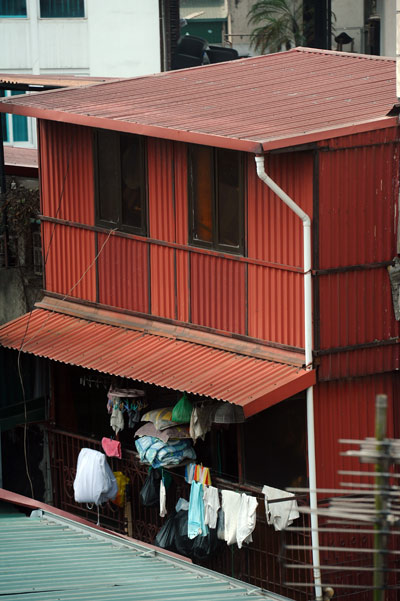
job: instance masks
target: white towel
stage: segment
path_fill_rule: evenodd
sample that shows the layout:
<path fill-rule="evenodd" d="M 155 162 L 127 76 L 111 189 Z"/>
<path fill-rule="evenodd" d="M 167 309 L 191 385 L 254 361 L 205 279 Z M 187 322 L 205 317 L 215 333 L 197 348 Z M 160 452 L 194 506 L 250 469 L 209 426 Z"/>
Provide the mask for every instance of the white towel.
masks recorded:
<path fill-rule="evenodd" d="M 204 522 L 211 528 L 215 529 L 217 524 L 217 516 L 220 505 L 218 489 L 212 486 L 204 486 L 204 492 L 203 496 L 205 517 L 204 518 Z"/>
<path fill-rule="evenodd" d="M 237 541 L 236 537 L 238 518 L 241 501 L 241 494 L 232 491 L 224 490 L 222 492 L 222 508 L 224 513 L 225 523 L 225 540 L 229 546 Z"/>
<path fill-rule="evenodd" d="M 256 524 L 256 511 L 258 504 L 257 498 L 244 494 L 241 495 L 241 501 L 237 524 L 237 542 L 239 549 L 242 547 L 243 542 L 246 543 L 252 542 L 252 536 L 251 536 Z"/>
<path fill-rule="evenodd" d="M 164 518 L 167 513 L 166 504 L 166 491 L 164 483 L 162 478 L 161 477 L 160 484 L 160 516 Z"/>
<path fill-rule="evenodd" d="M 262 490 L 265 498 L 265 509 L 266 511 L 267 523 L 274 526 L 275 530 L 282 530 L 292 524 L 293 520 L 299 518 L 298 506 L 293 494 L 288 492 L 265 485 Z M 290 500 L 274 503 L 267 502 L 274 499 L 287 498 Z"/>

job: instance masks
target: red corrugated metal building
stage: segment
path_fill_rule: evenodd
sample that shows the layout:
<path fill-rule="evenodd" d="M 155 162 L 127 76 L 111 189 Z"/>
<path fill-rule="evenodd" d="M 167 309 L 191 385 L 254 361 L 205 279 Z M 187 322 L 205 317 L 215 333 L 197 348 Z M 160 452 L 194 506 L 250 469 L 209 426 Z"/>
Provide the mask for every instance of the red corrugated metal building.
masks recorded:
<path fill-rule="evenodd" d="M 45 298 L 32 313 L 0 328 L 2 346 L 50 359 L 56 379 L 69 371 L 57 361 L 170 389 L 240 404 L 248 418 L 239 436 L 242 456 L 236 476 L 240 484 L 262 484 L 273 473 L 252 453 L 255 415 L 272 438 L 268 423 L 302 432 L 296 442 L 305 454 L 305 389 L 314 385 L 317 486 L 331 488 L 339 485 L 338 469 L 343 467 L 338 439 L 373 436 L 375 394 L 389 395 L 389 435 L 399 436 L 398 411 L 399 326 L 394 313 L 388 270 L 398 252 L 399 131 L 396 113 L 388 115 L 397 101 L 395 91 L 395 61 L 390 59 L 299 48 L 287 52 L 70 90 L 59 90 L 2 101 L 0 110 L 39 118 L 43 248 L 45 260 Z M 254 155 L 265 155 L 265 171 L 312 219 L 312 265 L 313 365 L 305 365 L 303 228 L 301 220 L 257 177 Z M 115 152 L 122 159 L 118 186 L 110 203 L 106 177 L 112 173 Z M 124 143 L 134 138 L 136 159 L 124 173 Z M 295 477 L 283 474 L 291 461 L 288 457 L 275 481 L 283 487 L 294 483 Z M 271 448 L 258 444 L 256 452 L 264 454 L 266 465 Z M 65 409 L 55 406 L 53 416 L 67 420 Z"/>

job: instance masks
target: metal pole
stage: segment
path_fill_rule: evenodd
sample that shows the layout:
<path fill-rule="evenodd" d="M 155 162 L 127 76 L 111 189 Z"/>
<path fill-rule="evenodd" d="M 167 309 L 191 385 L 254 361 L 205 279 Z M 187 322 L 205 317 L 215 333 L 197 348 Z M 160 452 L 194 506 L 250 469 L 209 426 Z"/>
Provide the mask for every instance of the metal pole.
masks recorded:
<path fill-rule="evenodd" d="M 387 521 L 387 503 L 388 477 L 387 475 L 389 466 L 388 457 L 388 450 L 386 446 L 381 444 L 386 438 L 387 422 L 387 395 L 380 394 L 376 396 L 375 409 L 376 409 L 375 420 L 375 425 L 376 451 L 378 455 L 375 465 L 375 482 L 377 490 L 375 497 L 376 520 L 374 526 L 374 577 L 373 582 L 374 588 L 373 601 L 384 601 L 386 578 L 385 574 L 388 524 Z"/>

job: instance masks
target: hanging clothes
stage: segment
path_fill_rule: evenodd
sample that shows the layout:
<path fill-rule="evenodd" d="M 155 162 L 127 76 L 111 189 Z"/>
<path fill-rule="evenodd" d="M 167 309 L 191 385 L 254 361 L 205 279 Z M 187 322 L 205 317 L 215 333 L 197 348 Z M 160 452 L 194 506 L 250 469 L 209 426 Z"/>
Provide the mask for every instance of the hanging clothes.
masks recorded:
<path fill-rule="evenodd" d="M 164 483 L 163 478 L 161 478 L 160 483 L 160 516 L 164 518 L 167 513 L 166 504 L 166 489 Z"/>
<path fill-rule="evenodd" d="M 293 520 L 299 518 L 298 506 L 293 493 L 291 493 L 265 485 L 262 490 L 265 498 L 265 507 L 267 523 L 274 526 L 275 530 L 282 530 L 292 524 Z M 288 498 L 288 501 L 272 503 L 269 502 L 270 500 Z"/>
<path fill-rule="evenodd" d="M 217 525 L 217 520 L 218 512 L 220 505 L 218 489 L 212 486 L 205 486 L 204 489 L 203 499 L 204 505 L 204 521 L 210 528 L 215 529 Z"/>
<path fill-rule="evenodd" d="M 193 539 L 200 535 L 205 537 L 208 533 L 208 528 L 205 524 L 204 519 L 203 487 L 201 483 L 192 481 L 189 501 L 188 524 L 188 538 Z"/>
<path fill-rule="evenodd" d="M 215 407 L 216 406 L 210 405 L 203 407 L 198 405 L 193 408 L 190 421 L 190 425 L 189 429 L 190 435 L 194 442 L 199 438 L 205 439 L 206 433 L 210 431 L 212 426 L 212 418 Z"/>
<path fill-rule="evenodd" d="M 114 406 L 111 416 L 110 421 L 110 425 L 115 432 L 115 434 L 117 434 L 124 429 L 124 420 L 122 412 L 118 406 Z"/>
<path fill-rule="evenodd" d="M 196 465 L 195 468 L 193 477 L 194 481 L 199 482 L 205 485 L 210 486 L 211 484 L 211 479 L 210 470 L 208 467 L 204 467 L 201 465 Z"/>
<path fill-rule="evenodd" d="M 256 511 L 258 504 L 258 502 L 256 498 L 243 493 L 241 496 L 241 500 L 237 524 L 237 542 L 239 549 L 242 548 L 242 544 L 252 542 L 252 533 L 254 530 L 256 523 Z"/>
<path fill-rule="evenodd" d="M 237 526 L 241 500 L 241 494 L 232 491 L 222 490 L 222 508 L 224 513 L 225 525 L 225 540 L 229 546 L 237 542 Z"/>

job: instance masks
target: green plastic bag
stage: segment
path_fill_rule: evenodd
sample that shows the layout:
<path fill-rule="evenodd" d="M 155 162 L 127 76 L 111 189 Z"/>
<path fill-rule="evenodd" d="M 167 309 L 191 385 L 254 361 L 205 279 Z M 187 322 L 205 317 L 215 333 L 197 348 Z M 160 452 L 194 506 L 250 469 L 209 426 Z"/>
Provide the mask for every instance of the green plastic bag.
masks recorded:
<path fill-rule="evenodd" d="M 176 404 L 173 409 L 171 418 L 173 422 L 180 423 L 189 423 L 190 421 L 193 408 L 192 402 L 187 398 L 186 393 L 184 393 L 180 400 Z"/>

